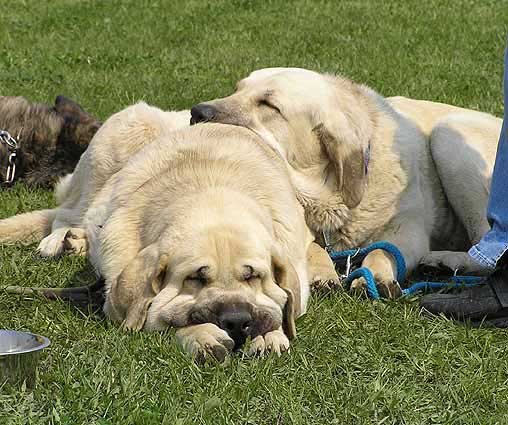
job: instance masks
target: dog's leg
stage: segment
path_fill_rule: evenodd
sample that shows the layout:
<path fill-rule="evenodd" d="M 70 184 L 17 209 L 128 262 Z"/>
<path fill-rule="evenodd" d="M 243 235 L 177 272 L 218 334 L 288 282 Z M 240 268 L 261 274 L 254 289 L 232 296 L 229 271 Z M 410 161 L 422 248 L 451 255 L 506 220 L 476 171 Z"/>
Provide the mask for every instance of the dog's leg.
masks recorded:
<path fill-rule="evenodd" d="M 405 216 L 402 222 L 393 223 L 392 229 L 397 229 L 394 231 L 385 233 L 382 237 L 382 239 L 397 246 L 404 258 L 408 274 L 412 272 L 424 256 L 429 252 L 430 238 L 425 231 L 424 223 L 419 219 L 417 214 Z M 397 282 L 397 268 L 395 260 L 392 255 L 383 250 L 378 249 L 369 253 L 362 262 L 362 267 L 368 268 L 373 274 L 380 295 L 386 298 L 398 298 L 401 294 L 400 284 L 404 282 Z M 352 282 L 351 289 L 357 292 L 364 292 L 366 288 L 366 282 L 362 277 Z"/>
<path fill-rule="evenodd" d="M 448 272 L 459 272 L 464 274 L 483 275 L 488 275 L 492 270 L 483 267 L 472 259 L 467 252 L 445 251 L 431 251 L 420 260 L 420 266 L 427 267 L 432 269 L 445 270 Z"/>
<path fill-rule="evenodd" d="M 57 257 L 66 254 L 76 254 L 86 256 L 88 245 L 85 231 L 83 229 L 64 226 L 53 230 L 51 234 L 44 238 L 40 243 L 38 247 L 38 251 L 42 257 Z"/>
<path fill-rule="evenodd" d="M 467 115 L 451 116 L 447 119 L 440 122 L 433 130 L 431 134 L 431 150 L 434 163 L 447 198 L 454 212 L 466 230 L 469 241 L 473 244 L 477 243 L 490 228 L 486 216 L 486 211 L 489 195 L 490 183 L 496 152 L 496 144 L 491 142 L 497 139 L 500 131 L 501 121 L 496 119 L 488 120 L 477 118 L 475 113 Z"/>
<path fill-rule="evenodd" d="M 38 241 L 50 234 L 54 220 L 57 215 L 57 209 L 47 209 L 20 214 L 15 216 L 0 220 L 0 243 L 9 242 L 31 242 Z"/>
<path fill-rule="evenodd" d="M 491 143 L 499 133 L 501 122 L 496 119 L 488 120 L 474 114 L 452 116 L 440 122 L 433 130 L 431 134 L 431 149 L 433 158 L 439 177 L 448 200 L 454 212 L 467 232 L 466 240 L 473 244 L 477 243 L 490 228 L 485 213 L 488 201 L 490 182 L 495 156 L 495 143 Z M 447 269 L 447 271 L 481 275 L 488 274 L 488 270 L 473 261 L 466 252 L 444 251 L 433 251 L 425 255 L 420 262 L 420 266 L 441 269 Z M 449 160 L 457 153 L 460 157 L 453 161 Z"/>
<path fill-rule="evenodd" d="M 401 295 L 400 288 L 396 281 L 396 264 L 394 258 L 388 253 L 383 250 L 378 249 L 369 253 L 363 261 L 361 266 L 368 268 L 372 273 L 377 284 L 378 291 L 383 297 L 390 298 L 396 298 Z M 366 292 L 367 284 L 364 278 L 363 277 L 353 280 L 351 286 L 351 290 L 356 293 L 362 294 Z"/>
<path fill-rule="evenodd" d="M 204 362 L 207 357 L 211 356 L 220 362 L 224 361 L 227 355 L 234 347 L 234 342 L 225 331 L 221 329 L 217 326 L 211 323 L 205 323 L 203 324 L 193 325 L 177 329 L 176 334 L 177 340 L 184 350 L 192 356 L 199 362 Z"/>
<path fill-rule="evenodd" d="M 340 279 L 335 269 L 335 267 L 328 253 L 316 243 L 312 242 L 309 246 L 307 252 L 307 257 L 312 289 L 335 289 L 341 287 Z"/>
<path fill-rule="evenodd" d="M 40 242 L 37 249 L 39 253 L 42 257 L 57 257 L 63 254 L 64 250 L 64 245 L 65 237 L 67 233 L 70 229 L 69 227 L 61 227 L 54 230 Z"/>
<path fill-rule="evenodd" d="M 74 208 L 58 208 L 57 215 L 52 225 L 51 233 L 43 239 L 41 241 L 38 247 L 38 251 L 42 257 L 58 257 L 66 252 L 66 241 L 67 235 L 69 240 L 67 244 L 67 248 L 71 249 L 75 246 L 81 250 L 85 247 L 83 241 L 73 243 L 69 241 L 75 235 L 77 235 L 79 240 L 84 238 L 83 231 L 79 228 L 79 224 L 82 220 L 80 219 L 79 214 Z"/>
<path fill-rule="evenodd" d="M 283 332 L 282 327 L 273 331 L 269 332 L 264 335 L 260 335 L 256 337 L 252 340 L 249 348 L 247 354 L 250 355 L 261 356 L 265 354 L 274 353 L 279 356 L 284 352 L 289 350 L 290 343 L 288 338 Z"/>

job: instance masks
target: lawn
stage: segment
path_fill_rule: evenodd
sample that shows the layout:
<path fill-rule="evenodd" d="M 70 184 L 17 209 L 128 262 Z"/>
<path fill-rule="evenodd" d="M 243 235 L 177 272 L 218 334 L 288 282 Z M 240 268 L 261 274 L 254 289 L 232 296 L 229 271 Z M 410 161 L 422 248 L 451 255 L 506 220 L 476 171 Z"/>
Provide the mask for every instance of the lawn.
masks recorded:
<path fill-rule="evenodd" d="M 298 321 L 298 335 L 289 354 L 259 360 L 234 356 L 225 365 L 198 366 L 176 346 L 172 331 L 161 334 L 135 334 L 122 331 L 117 326 L 72 309 L 64 303 L 16 297 L 0 293 L 0 328 L 27 330 L 48 336 L 53 343 L 41 360 L 38 384 L 33 392 L 0 387 L 0 424 L 367 424 L 508 424 L 508 364 L 507 335 L 504 330 L 472 329 L 443 320 L 421 319 L 415 300 L 384 303 L 355 299 L 345 294 L 313 295 L 308 314 Z M 311 1 L 179 0 L 156 1 L 0 0 L 0 95 L 23 95 L 33 100 L 50 102 L 60 93 L 75 99 L 102 119 L 139 99 L 166 109 L 182 109 L 203 100 L 224 96 L 232 91 L 235 81 L 257 68 L 272 66 L 295 66 L 340 73 L 374 88 L 384 95 L 403 95 L 455 104 L 502 115 L 502 55 L 508 20 L 508 0 Z M 65 286 L 92 282 L 93 274 L 83 259 L 70 257 L 52 261 L 37 257 L 34 246 L 0 246 L 0 285 Z M 18 185 L 11 190 L 0 191 L 0 217 L 53 205 L 52 194 Z"/>

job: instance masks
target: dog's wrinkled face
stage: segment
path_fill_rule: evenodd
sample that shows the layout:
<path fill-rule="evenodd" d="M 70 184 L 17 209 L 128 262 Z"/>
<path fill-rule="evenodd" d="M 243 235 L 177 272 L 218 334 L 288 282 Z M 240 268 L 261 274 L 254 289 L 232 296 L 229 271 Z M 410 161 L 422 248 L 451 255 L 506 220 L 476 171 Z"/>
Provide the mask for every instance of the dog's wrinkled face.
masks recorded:
<path fill-rule="evenodd" d="M 219 122 L 247 127 L 256 133 L 285 159 L 292 168 L 320 181 L 329 181 L 332 174 L 345 203 L 350 207 L 356 206 L 360 201 L 364 191 L 365 163 L 365 155 L 373 130 L 373 126 L 362 100 L 365 96 L 359 87 L 348 80 L 297 68 L 269 68 L 253 72 L 248 78 L 240 81 L 234 94 L 228 97 L 196 105 L 191 110 L 191 123 L 206 122 Z"/>
<path fill-rule="evenodd" d="M 171 272 L 168 283 L 168 287 L 179 288 L 179 293 L 166 307 L 161 309 L 161 318 L 172 327 L 183 327 L 191 324 L 212 323 L 225 330 L 235 342 L 240 347 L 248 336 L 254 337 L 279 328 L 282 324 L 282 309 L 286 301 L 286 293 L 274 282 L 269 248 L 252 238 L 252 234 L 234 235 L 228 230 L 214 229 L 198 241 L 191 249 L 175 251 L 177 257 L 170 268 Z"/>
<path fill-rule="evenodd" d="M 170 327 L 179 328 L 195 324 L 212 323 L 226 331 L 235 342 L 236 347 L 242 346 L 248 337 L 253 338 L 284 326 L 286 305 L 289 285 L 282 283 L 289 278 L 283 274 L 288 266 L 273 250 L 270 239 L 262 228 L 243 231 L 238 227 L 208 227 L 202 231 L 193 231 L 191 236 L 180 240 L 172 238 L 170 248 L 149 247 L 127 268 L 118 279 L 118 289 L 112 288 L 109 298 L 108 314 L 114 317 L 119 305 L 129 305 L 120 316 L 126 316 L 124 324 L 133 329 L 160 330 Z M 133 295 L 125 289 L 129 286 L 127 282 L 143 288 L 144 293 Z M 132 306 L 132 300 L 136 300 L 137 306 Z M 150 276 L 138 278 L 148 272 Z M 129 322 L 129 315 L 134 319 Z M 140 285 L 143 278 L 145 283 Z"/>

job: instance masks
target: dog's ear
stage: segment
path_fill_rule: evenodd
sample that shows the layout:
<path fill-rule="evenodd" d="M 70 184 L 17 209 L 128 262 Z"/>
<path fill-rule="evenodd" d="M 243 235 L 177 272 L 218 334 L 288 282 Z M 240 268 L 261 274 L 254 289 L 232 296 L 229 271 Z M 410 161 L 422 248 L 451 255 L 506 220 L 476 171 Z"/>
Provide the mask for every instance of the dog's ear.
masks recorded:
<path fill-rule="evenodd" d="M 86 125 L 94 129 L 94 132 L 98 130 L 102 123 L 96 119 L 93 115 L 86 111 L 76 102 L 62 95 L 56 96 L 54 109 L 58 113 L 64 117 L 71 117 L 78 122 Z"/>
<path fill-rule="evenodd" d="M 125 328 L 138 331 L 142 329 L 146 320 L 149 308 L 154 297 L 161 291 L 165 273 L 169 261 L 169 257 L 166 253 L 161 255 L 155 246 L 151 245 L 141 251 L 133 261 L 125 268 L 111 287 L 107 296 L 107 310 L 112 313 L 113 319 L 122 320 L 122 324 Z"/>
<path fill-rule="evenodd" d="M 60 95 L 56 97 L 54 109 L 63 119 L 62 126 L 59 137 L 59 143 L 63 145 L 71 144 L 71 150 L 73 145 L 79 146 L 75 152 L 70 152 L 79 156 L 86 148 L 91 140 L 102 124 L 102 123 L 86 111 L 76 102 L 64 96 Z"/>
<path fill-rule="evenodd" d="M 61 114 L 80 114 L 85 113 L 84 109 L 76 102 L 62 95 L 58 95 L 55 100 L 55 105 L 54 107 L 57 112 Z"/>
<path fill-rule="evenodd" d="M 342 194 L 343 201 L 349 208 L 353 208 L 357 206 L 363 197 L 366 188 L 367 166 L 367 160 L 366 156 L 369 143 L 368 141 L 360 140 L 351 131 L 349 135 L 339 134 L 333 134 L 325 125 L 321 123 L 312 130 L 317 136 L 335 170 L 338 191 Z"/>
<path fill-rule="evenodd" d="M 284 290 L 287 296 L 287 300 L 283 310 L 283 330 L 290 340 L 296 336 L 296 328 L 295 321 L 301 314 L 301 299 L 300 286 L 298 276 L 294 268 L 289 261 L 286 256 L 281 254 L 280 249 L 274 248 L 272 251 L 272 265 L 275 282 Z"/>
<path fill-rule="evenodd" d="M 367 170 L 370 153 L 370 142 L 373 137 L 376 117 L 375 110 L 367 106 L 368 102 L 364 99 L 365 95 L 357 88 L 353 86 L 346 90 L 342 90 L 337 97 L 337 103 L 331 113 L 318 117 L 313 131 L 319 140 L 324 151 L 335 168 L 338 190 L 342 195 L 344 203 L 350 208 L 356 207 L 360 202 L 365 192 L 367 180 Z"/>

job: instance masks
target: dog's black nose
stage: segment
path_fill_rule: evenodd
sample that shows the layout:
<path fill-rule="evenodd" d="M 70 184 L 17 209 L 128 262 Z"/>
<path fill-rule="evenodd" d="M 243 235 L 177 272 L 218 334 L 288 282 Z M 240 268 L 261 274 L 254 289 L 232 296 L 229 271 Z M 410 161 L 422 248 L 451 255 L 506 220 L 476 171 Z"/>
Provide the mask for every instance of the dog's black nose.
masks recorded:
<path fill-rule="evenodd" d="M 210 105 L 202 103 L 192 107 L 191 112 L 191 118 L 190 125 L 203 122 L 211 121 L 216 116 L 217 110 L 216 108 Z"/>
<path fill-rule="evenodd" d="M 247 336 L 251 334 L 253 323 L 253 317 L 247 306 L 230 306 L 222 311 L 218 316 L 219 324 L 220 328 L 226 331 L 231 338 L 235 341 L 235 347 L 238 348 L 245 343 Z"/>

